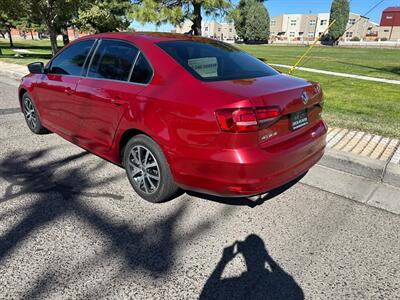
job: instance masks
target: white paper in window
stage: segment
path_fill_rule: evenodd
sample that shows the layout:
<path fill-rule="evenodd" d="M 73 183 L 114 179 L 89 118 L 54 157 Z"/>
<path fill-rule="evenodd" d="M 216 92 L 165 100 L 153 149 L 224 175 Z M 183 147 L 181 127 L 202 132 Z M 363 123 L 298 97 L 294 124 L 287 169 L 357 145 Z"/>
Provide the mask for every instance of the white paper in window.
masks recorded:
<path fill-rule="evenodd" d="M 211 77 L 217 77 L 218 75 L 218 65 L 217 58 L 215 57 L 204 57 L 200 58 L 188 59 L 188 65 L 194 70 L 202 77 L 204 78 Z"/>

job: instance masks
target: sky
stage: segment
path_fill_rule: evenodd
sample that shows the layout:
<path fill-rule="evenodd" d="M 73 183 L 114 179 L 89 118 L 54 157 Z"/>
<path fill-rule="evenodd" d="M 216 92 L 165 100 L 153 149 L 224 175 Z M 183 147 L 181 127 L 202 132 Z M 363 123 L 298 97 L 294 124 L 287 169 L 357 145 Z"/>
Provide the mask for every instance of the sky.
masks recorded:
<path fill-rule="evenodd" d="M 287 13 L 318 13 L 329 12 L 332 0 L 267 0 L 265 4 L 271 16 L 275 16 Z M 374 6 L 382 0 L 352 0 L 350 6 L 351 12 L 364 15 Z M 393 6 L 400 6 L 400 0 L 384 0 L 381 4 L 374 9 L 371 13 L 367 15 L 373 22 L 379 23 L 382 12 L 386 7 Z M 152 24 L 145 24 L 143 25 L 137 22 L 133 22 L 132 27 L 138 31 L 171 31 L 174 27 L 169 24 L 165 24 L 158 27 Z M 233 0 L 233 4 L 236 5 L 239 0 Z"/>

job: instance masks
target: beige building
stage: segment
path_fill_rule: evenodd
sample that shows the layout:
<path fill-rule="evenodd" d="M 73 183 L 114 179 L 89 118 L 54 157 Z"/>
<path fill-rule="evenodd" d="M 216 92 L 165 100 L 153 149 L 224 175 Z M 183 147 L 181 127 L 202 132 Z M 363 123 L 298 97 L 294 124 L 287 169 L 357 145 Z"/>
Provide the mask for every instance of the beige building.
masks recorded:
<path fill-rule="evenodd" d="M 400 40 L 400 26 L 380 26 L 378 30 L 378 35 L 379 39 L 389 40 L 394 41 Z"/>
<path fill-rule="evenodd" d="M 270 22 L 271 39 L 288 40 L 315 40 L 329 25 L 330 13 L 320 13 L 318 14 L 286 14 L 274 17 L 272 17 Z M 351 39 L 357 37 L 364 40 L 367 36 L 378 34 L 378 24 L 372 22 L 367 18 L 350 12 L 349 20 L 347 26 L 348 29 L 343 36 L 343 39 Z"/>
<path fill-rule="evenodd" d="M 237 37 L 235 29 L 233 23 L 219 23 L 213 20 L 208 21 L 202 21 L 202 36 L 212 38 L 226 42 L 230 42 L 233 43 Z M 191 31 L 192 21 L 186 21 L 180 25 L 176 27 L 175 32 L 178 33 L 185 33 Z"/>

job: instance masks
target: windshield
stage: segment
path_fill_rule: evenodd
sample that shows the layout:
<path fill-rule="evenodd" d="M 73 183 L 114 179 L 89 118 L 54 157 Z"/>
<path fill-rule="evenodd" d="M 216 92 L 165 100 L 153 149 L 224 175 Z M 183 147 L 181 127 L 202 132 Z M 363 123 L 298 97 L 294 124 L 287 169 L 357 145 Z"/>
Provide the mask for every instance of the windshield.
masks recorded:
<path fill-rule="evenodd" d="M 279 74 L 279 73 L 259 60 L 252 56 L 230 45 L 218 41 L 208 40 L 204 41 L 169 41 L 156 43 L 156 44 L 166 52 L 188 71 L 197 78 L 204 81 L 211 81 L 234 80 L 270 76 Z"/>

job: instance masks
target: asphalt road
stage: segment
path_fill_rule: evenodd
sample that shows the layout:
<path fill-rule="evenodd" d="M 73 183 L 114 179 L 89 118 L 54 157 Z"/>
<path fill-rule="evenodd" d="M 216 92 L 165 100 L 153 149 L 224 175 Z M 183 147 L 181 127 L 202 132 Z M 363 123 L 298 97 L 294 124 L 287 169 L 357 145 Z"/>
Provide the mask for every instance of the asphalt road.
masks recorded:
<path fill-rule="evenodd" d="M 156 205 L 147 203 L 137 197 L 130 186 L 123 170 L 67 142 L 53 134 L 40 136 L 32 135 L 25 125 L 22 115 L 14 110 L 17 106 L 15 82 L 0 77 L 0 299 L 78 299 L 128 298 L 135 299 L 243 299 L 400 299 L 400 216 L 349 200 L 300 183 L 255 206 L 245 201 L 225 200 L 185 193 L 170 202 Z"/>

